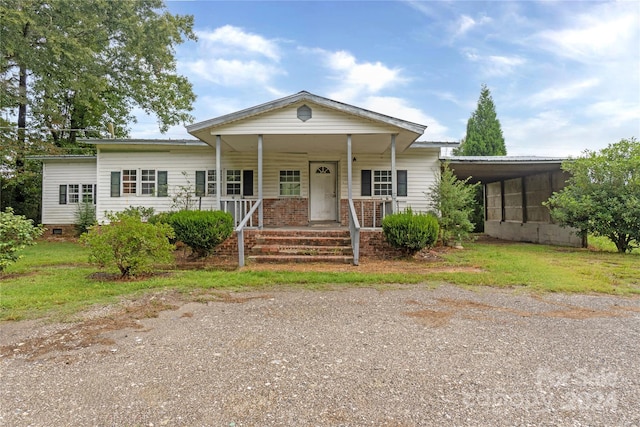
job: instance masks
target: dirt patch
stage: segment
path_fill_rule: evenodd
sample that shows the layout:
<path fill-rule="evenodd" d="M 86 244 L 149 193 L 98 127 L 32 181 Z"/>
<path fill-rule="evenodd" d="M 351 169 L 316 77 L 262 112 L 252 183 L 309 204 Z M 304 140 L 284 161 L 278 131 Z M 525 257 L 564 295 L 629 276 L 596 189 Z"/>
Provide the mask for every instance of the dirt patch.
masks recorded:
<path fill-rule="evenodd" d="M 175 303 L 177 297 L 173 295 L 166 295 L 159 299 L 158 295 L 148 295 L 137 300 L 122 309 L 109 316 L 86 320 L 68 327 L 46 336 L 34 337 L 15 344 L 0 346 L 0 357 L 17 356 L 22 356 L 30 360 L 40 359 L 51 353 L 63 353 L 95 345 L 109 345 L 114 344 L 113 340 L 104 337 L 104 334 L 112 331 L 126 329 L 141 329 L 142 325 L 138 321 L 142 319 L 157 317 L 161 311 L 177 309 L 179 307 Z M 71 359 L 66 362 L 70 363 Z M 62 355 L 58 357 L 66 357 Z"/>
<path fill-rule="evenodd" d="M 428 326 L 441 327 L 448 323 L 454 315 L 459 314 L 465 318 L 484 321 L 492 319 L 489 312 L 505 312 L 521 317 L 535 317 L 554 318 L 575 319 L 579 320 L 597 318 L 628 317 L 629 312 L 640 312 L 640 308 L 627 306 L 613 305 L 608 309 L 600 310 L 546 300 L 540 297 L 532 297 L 542 303 L 565 307 L 562 309 L 538 312 L 519 310 L 507 307 L 502 307 L 464 299 L 438 298 L 436 304 L 429 305 L 429 309 L 407 312 L 403 314 L 419 319 Z M 416 300 L 407 300 L 407 305 L 426 305 Z M 467 312 L 471 310 L 482 312 L 471 315 Z"/>

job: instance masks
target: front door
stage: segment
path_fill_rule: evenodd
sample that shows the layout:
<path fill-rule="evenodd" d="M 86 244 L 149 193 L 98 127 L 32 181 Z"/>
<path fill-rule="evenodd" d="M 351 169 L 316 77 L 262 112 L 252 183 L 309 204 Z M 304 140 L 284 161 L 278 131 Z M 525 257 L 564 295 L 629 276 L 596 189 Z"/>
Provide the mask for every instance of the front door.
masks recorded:
<path fill-rule="evenodd" d="M 337 221 L 337 164 L 334 162 L 310 162 L 310 221 Z"/>

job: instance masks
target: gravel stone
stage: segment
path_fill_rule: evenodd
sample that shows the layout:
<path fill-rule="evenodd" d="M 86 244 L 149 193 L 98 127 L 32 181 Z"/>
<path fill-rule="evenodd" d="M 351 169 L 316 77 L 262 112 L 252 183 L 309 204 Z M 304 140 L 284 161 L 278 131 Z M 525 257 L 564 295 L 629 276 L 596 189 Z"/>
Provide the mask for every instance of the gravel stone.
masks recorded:
<path fill-rule="evenodd" d="M 640 297 L 553 294 L 535 295 L 518 289 L 504 290 L 485 288 L 470 290 L 452 286 L 390 286 L 386 288 L 348 288 L 329 291 L 285 290 L 233 293 L 209 302 L 182 302 L 158 295 L 176 308 L 162 311 L 157 318 L 145 318 L 98 327 L 100 319 L 111 322 L 118 311 L 113 306 L 88 313 L 74 324 L 38 321 L 0 323 L 0 425 L 13 426 L 390 426 L 640 426 Z"/>

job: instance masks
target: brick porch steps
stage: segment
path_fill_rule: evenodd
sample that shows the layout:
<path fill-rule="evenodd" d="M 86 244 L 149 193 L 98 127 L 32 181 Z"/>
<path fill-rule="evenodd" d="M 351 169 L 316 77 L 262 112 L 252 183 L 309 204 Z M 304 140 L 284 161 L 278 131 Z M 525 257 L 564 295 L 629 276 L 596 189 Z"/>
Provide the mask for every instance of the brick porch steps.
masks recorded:
<path fill-rule="evenodd" d="M 263 230 L 256 237 L 256 244 L 249 250 L 248 261 L 262 263 L 284 263 L 319 262 L 351 263 L 353 259 L 349 231 L 341 229 L 335 230 L 279 230 Z"/>

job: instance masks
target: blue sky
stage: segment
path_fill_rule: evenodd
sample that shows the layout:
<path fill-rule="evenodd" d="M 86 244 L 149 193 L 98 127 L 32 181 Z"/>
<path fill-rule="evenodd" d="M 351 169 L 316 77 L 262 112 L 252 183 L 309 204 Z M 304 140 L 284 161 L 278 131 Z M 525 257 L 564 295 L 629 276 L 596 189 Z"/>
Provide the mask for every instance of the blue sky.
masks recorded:
<path fill-rule="evenodd" d="M 472 1 L 334 1 L 186 2 L 168 1 L 169 12 L 194 15 L 198 41 L 184 43 L 177 48 L 178 72 L 188 77 L 198 98 L 192 113 L 198 122 L 305 90 L 315 94 L 429 126 L 420 140 L 457 141 L 464 137 L 467 120 L 475 108 L 483 82 L 490 88 L 502 126 L 509 155 L 576 156 L 586 149 L 597 150 L 623 138 L 640 137 L 640 2 Z M 139 115 L 139 123 L 131 127 L 131 136 L 149 138 L 189 138 L 182 126 L 173 127 L 164 136 L 158 132 L 154 118 Z"/>

